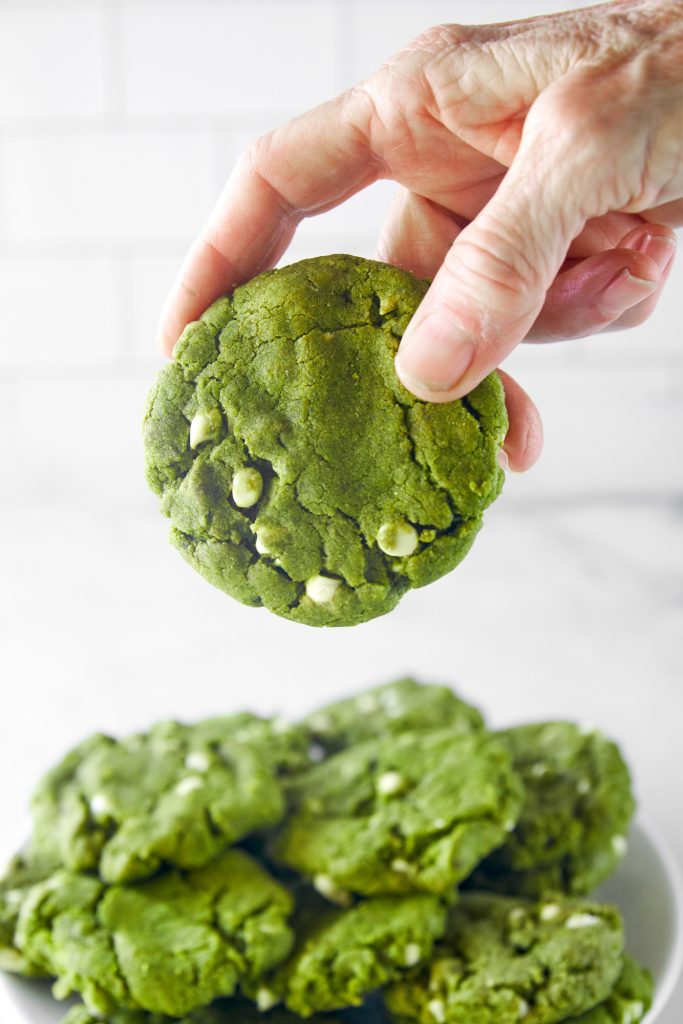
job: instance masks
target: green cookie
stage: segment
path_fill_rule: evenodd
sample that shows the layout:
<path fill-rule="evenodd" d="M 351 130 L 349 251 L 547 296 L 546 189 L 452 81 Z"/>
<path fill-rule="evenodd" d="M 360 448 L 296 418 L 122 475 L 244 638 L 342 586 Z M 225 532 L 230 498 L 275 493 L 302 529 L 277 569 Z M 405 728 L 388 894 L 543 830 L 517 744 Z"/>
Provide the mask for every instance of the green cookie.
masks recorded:
<path fill-rule="evenodd" d="M 637 964 L 629 957 L 625 955 L 622 971 L 612 992 L 605 1002 L 577 1017 L 567 1020 L 565 1024 L 639 1024 L 651 1006 L 654 992 L 654 985 L 651 973 Z"/>
<path fill-rule="evenodd" d="M 520 781 L 512 771 L 507 751 L 494 737 L 482 732 L 464 734 L 444 729 L 392 736 L 355 745 L 300 774 L 287 787 L 291 812 L 271 847 L 273 858 L 312 878 L 317 889 L 334 901 L 343 902 L 346 890 L 366 895 L 421 890 L 447 894 L 486 854 L 503 842 L 517 820 L 523 797 Z"/>
<path fill-rule="evenodd" d="M 284 813 L 282 788 L 262 747 L 231 740 L 226 718 L 220 728 L 203 723 L 196 727 L 167 722 L 157 724 L 147 732 L 119 741 L 97 734 L 70 752 L 41 782 L 33 799 L 34 847 L 73 870 L 98 870 L 103 880 L 114 882 L 149 877 L 164 863 L 192 869 L 208 862 L 222 850 L 254 830 L 277 823 Z M 223 728 L 226 736 L 222 742 L 215 739 Z"/>
<path fill-rule="evenodd" d="M 302 1017 L 361 1004 L 367 994 L 399 976 L 407 969 L 429 956 L 435 942 L 443 933 L 446 922 L 446 911 L 434 896 L 421 894 L 399 897 L 379 897 L 364 901 L 347 910 L 334 910 L 315 897 L 306 902 L 295 920 L 297 943 L 291 956 L 275 973 L 258 985 L 250 984 L 246 990 L 264 1010 L 280 1001 Z"/>
<path fill-rule="evenodd" d="M 386 1004 L 392 1014 L 426 1024 L 520 1024 L 553 1024 L 582 1013 L 609 998 L 622 968 L 623 928 L 617 909 L 585 901 L 565 900 L 539 904 L 488 894 L 469 893 L 451 910 L 446 935 L 437 946 L 430 961 L 387 989 Z"/>
<path fill-rule="evenodd" d="M 474 887 L 535 896 L 554 891 L 564 891 L 576 895 L 588 894 L 611 874 L 626 850 L 626 836 L 634 809 L 629 772 L 617 746 L 599 732 L 580 728 L 568 721 L 518 726 L 498 734 L 511 753 L 514 765 L 524 781 L 526 799 L 516 828 L 503 847 L 495 851 L 476 871 L 471 882 Z"/>
<path fill-rule="evenodd" d="M 0 970 L 31 977 L 41 977 L 45 973 L 39 966 L 29 961 L 17 947 L 15 941 L 15 934 L 21 906 L 27 895 L 35 884 L 43 881 L 57 869 L 57 864 L 26 852 L 16 855 L 7 866 L 0 880 Z"/>
<path fill-rule="evenodd" d="M 172 523 L 171 541 L 208 581 L 249 606 L 264 606 L 281 616 L 310 625 L 354 625 L 390 611 L 409 588 L 426 585 L 451 570 L 467 553 L 481 525 L 483 511 L 499 494 L 504 478 L 496 458 L 508 426 L 503 389 L 497 374 L 487 377 L 469 396 L 452 403 L 424 403 L 400 385 L 393 366 L 399 340 L 428 286 L 395 267 L 349 256 L 324 256 L 263 274 L 213 304 L 200 320 L 188 326 L 149 395 L 144 421 L 146 476 Z"/>
<path fill-rule="evenodd" d="M 15 943 L 29 960 L 57 978 L 53 991 L 58 1000 L 78 991 L 89 1010 L 106 1016 L 122 1008 L 180 1016 L 207 1005 L 218 997 L 231 995 L 239 982 L 257 978 L 283 961 L 290 951 L 294 938 L 286 920 L 292 909 L 293 897 L 244 852 L 231 849 L 207 866 L 187 873 L 174 871 L 141 883 L 106 887 L 95 877 L 62 871 L 34 887 L 21 905 Z"/>
<path fill-rule="evenodd" d="M 376 687 L 352 697 L 328 705 L 313 713 L 305 721 L 313 736 L 327 752 L 339 751 L 355 743 L 389 735 L 395 735 L 408 731 L 417 731 L 447 727 L 455 732 L 467 733 L 484 729 L 484 720 L 477 709 L 461 700 L 446 686 L 420 684 L 411 678 L 403 678 L 391 683 Z"/>

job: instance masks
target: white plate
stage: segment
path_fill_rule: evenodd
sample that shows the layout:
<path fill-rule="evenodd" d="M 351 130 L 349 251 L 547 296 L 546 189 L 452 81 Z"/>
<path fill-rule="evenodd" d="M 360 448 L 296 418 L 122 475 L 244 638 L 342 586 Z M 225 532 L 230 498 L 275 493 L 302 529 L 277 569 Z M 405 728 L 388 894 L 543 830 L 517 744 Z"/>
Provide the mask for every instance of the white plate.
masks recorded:
<path fill-rule="evenodd" d="M 652 971 L 655 981 L 655 1002 L 644 1024 L 654 1024 L 672 993 L 683 965 L 683 885 L 678 867 L 666 844 L 653 826 L 641 816 L 632 829 L 628 851 L 614 877 L 600 889 L 598 897 L 617 904 L 621 908 L 626 924 L 628 952 Z M 59 1024 L 65 1012 L 65 1005 L 56 1003 L 50 995 L 49 984 L 32 982 L 23 979 L 0 976 L 0 1021 L 5 1024 Z"/>

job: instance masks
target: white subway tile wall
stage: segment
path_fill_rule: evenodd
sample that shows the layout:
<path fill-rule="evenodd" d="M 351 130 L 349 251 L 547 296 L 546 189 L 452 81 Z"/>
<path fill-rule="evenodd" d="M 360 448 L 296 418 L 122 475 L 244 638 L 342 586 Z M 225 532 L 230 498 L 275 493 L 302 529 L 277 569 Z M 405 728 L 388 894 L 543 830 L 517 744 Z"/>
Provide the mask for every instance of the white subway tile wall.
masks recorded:
<path fill-rule="evenodd" d="M 538 15 L 562 8 L 563 3 L 523 0 L 211 0 L 0 0 L 0 260 L 4 278 L 0 284 L 0 363 L 7 371 L 56 372 L 69 363 L 133 372 L 158 364 L 153 338 L 161 304 L 189 242 L 209 212 L 240 151 L 251 139 L 361 78 L 426 27 L 446 21 L 479 22 Z M 676 267 L 661 309 L 645 328 L 561 347 L 557 352 L 520 351 L 510 364 L 541 374 L 569 366 L 597 364 L 629 369 L 658 360 L 665 366 L 682 358 L 679 336 L 681 267 Z M 303 223 L 284 262 L 319 253 L 347 250 L 371 257 L 396 185 L 381 181 L 336 210 Z M 50 330 L 29 344 L 17 338 L 32 287 L 40 290 L 52 312 Z M 97 309 L 107 322 L 94 334 L 90 325 Z"/>

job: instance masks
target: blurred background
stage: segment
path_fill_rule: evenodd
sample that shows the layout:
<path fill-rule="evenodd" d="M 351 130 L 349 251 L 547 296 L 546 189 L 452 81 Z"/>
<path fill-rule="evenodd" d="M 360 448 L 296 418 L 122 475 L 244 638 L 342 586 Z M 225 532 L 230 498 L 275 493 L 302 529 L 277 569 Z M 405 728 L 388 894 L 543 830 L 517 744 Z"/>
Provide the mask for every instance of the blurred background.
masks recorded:
<path fill-rule="evenodd" d="M 481 22 L 525 17 L 561 9 L 562 4 L 534 0 L 0 0 L 0 691 L 0 829 L 2 854 L 21 836 L 28 796 L 39 771 L 88 730 L 132 730 L 164 715 L 189 718 L 239 707 L 297 713 L 334 695 L 411 671 L 423 679 L 453 683 L 487 710 L 494 724 L 560 715 L 593 720 L 623 741 L 636 777 L 641 803 L 683 858 L 683 812 L 677 784 L 683 773 L 683 462 L 680 451 L 683 434 L 683 260 L 679 257 L 656 315 L 637 330 L 551 346 L 522 346 L 507 364 L 539 404 L 546 428 L 546 455 L 530 474 L 509 479 L 466 563 L 445 580 L 407 596 L 391 616 L 351 630 L 314 631 L 238 605 L 196 576 L 165 541 L 167 527 L 143 478 L 140 424 L 145 395 L 161 362 L 153 342 L 160 307 L 185 250 L 203 222 L 240 151 L 249 140 L 358 80 L 424 28 L 442 21 Z M 345 251 L 370 256 L 395 186 L 382 182 L 328 215 L 303 225 L 284 262 L 320 253 Z"/>

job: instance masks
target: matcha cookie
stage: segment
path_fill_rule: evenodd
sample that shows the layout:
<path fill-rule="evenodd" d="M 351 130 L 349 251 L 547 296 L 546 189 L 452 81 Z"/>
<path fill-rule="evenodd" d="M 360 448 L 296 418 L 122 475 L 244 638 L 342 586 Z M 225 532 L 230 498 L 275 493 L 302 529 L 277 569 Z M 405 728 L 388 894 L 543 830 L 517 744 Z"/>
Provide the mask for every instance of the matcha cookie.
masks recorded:
<path fill-rule="evenodd" d="M 445 937 L 437 946 L 431 960 L 388 988 L 385 1001 L 392 1014 L 426 1024 L 520 1024 L 552 1024 L 580 1014 L 609 998 L 622 968 L 623 930 L 617 909 L 585 901 L 569 900 L 537 903 L 487 894 L 464 894 L 460 903 L 451 909 Z"/>
<path fill-rule="evenodd" d="M 224 721 L 225 739 L 217 741 L 215 725 L 186 726 L 170 721 L 153 726 L 150 731 L 119 741 L 97 734 L 70 752 L 63 761 L 44 778 L 33 799 L 34 847 L 74 870 L 97 870 L 105 881 L 113 882 L 148 877 L 166 863 L 189 869 L 207 863 L 222 850 L 254 830 L 277 823 L 284 813 L 283 793 L 264 743 L 259 749 L 252 744 L 232 741 Z"/>
<path fill-rule="evenodd" d="M 29 961 L 17 947 L 15 941 L 15 934 L 21 905 L 32 887 L 39 882 L 43 881 L 56 870 L 57 864 L 26 852 L 16 855 L 6 868 L 0 880 L 0 970 L 31 977 L 44 976 L 44 971 L 37 965 Z"/>
<path fill-rule="evenodd" d="M 630 957 L 625 956 L 622 971 L 612 992 L 605 1002 L 577 1017 L 567 1020 L 566 1024 L 639 1024 L 652 1005 L 654 990 L 653 978 L 650 972 L 636 964 Z"/>
<path fill-rule="evenodd" d="M 177 1017 L 207 1005 L 218 997 L 232 995 L 239 982 L 257 979 L 287 957 L 294 939 L 286 920 L 294 903 L 289 893 L 242 851 L 230 850 L 207 866 L 190 872 L 173 871 L 142 883 L 106 887 L 96 877 L 62 871 L 34 887 L 21 905 L 15 943 L 30 960 L 58 979 L 53 987 L 56 998 L 64 998 L 73 992 L 80 993 L 88 1009 L 105 1016 L 120 1009 L 140 1009 Z"/>
<path fill-rule="evenodd" d="M 578 895 L 589 893 L 612 873 L 627 848 L 626 836 L 634 809 L 629 772 L 617 746 L 598 731 L 582 729 L 567 721 L 518 726 L 498 734 L 511 753 L 514 765 L 524 781 L 526 799 L 516 828 L 504 845 L 493 853 L 476 871 L 471 882 L 473 887 L 536 896 L 555 890 Z"/>
<path fill-rule="evenodd" d="M 464 734 L 446 729 L 405 734 L 355 745 L 297 776 L 287 787 L 291 812 L 271 847 L 272 857 L 312 879 L 319 892 L 341 903 L 347 890 L 366 895 L 421 890 L 447 894 L 486 854 L 503 842 L 517 820 L 523 796 L 520 782 L 512 770 L 508 753 L 494 737 L 482 732 Z"/>
<path fill-rule="evenodd" d="M 471 732 L 483 729 L 485 722 L 477 709 L 461 700 L 446 686 L 420 684 L 411 678 L 403 678 L 326 706 L 309 716 L 305 721 L 314 738 L 328 752 L 339 751 L 355 743 L 405 732 L 447 727 L 455 732 Z"/>
<path fill-rule="evenodd" d="M 428 286 L 402 270 L 372 261 L 341 255 L 320 257 L 263 274 L 213 304 L 198 321 L 188 326 L 176 346 L 173 361 L 162 370 L 149 396 L 144 421 L 146 476 L 172 523 L 171 540 L 189 563 L 213 584 L 247 605 L 263 606 L 284 617 L 311 625 L 354 625 L 390 611 L 409 588 L 426 585 L 454 568 L 468 551 L 481 525 L 483 511 L 499 494 L 504 477 L 496 458 L 508 426 L 503 391 L 498 375 L 490 375 L 464 399 L 446 404 L 423 403 L 401 386 L 393 365 L 400 338 Z"/>
<path fill-rule="evenodd" d="M 367 994 L 399 976 L 406 970 L 429 956 L 435 940 L 443 934 L 446 922 L 446 911 L 434 896 L 421 894 L 401 897 L 380 897 L 366 900 L 347 910 L 334 910 L 317 898 L 307 901 L 294 920 L 297 942 L 291 957 L 271 976 L 258 985 L 249 985 L 247 991 L 264 1010 L 282 1000 L 288 1008 L 303 1017 L 322 1012 L 360 1005 Z"/>

